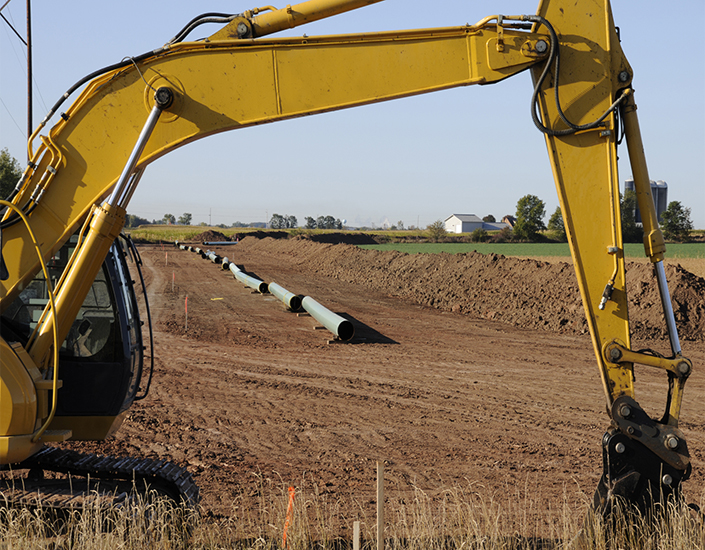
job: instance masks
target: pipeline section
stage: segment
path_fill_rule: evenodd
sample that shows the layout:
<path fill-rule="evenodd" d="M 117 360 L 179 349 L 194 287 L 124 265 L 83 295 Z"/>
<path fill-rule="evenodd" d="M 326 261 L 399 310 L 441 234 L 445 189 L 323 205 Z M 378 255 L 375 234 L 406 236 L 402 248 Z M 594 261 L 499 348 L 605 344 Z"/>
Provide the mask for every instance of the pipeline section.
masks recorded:
<path fill-rule="evenodd" d="M 234 263 L 230 263 L 229 268 L 237 280 L 249 287 L 263 294 L 268 293 L 268 287 L 267 283 L 253 277 L 247 275 L 240 270 Z"/>
<path fill-rule="evenodd" d="M 302 305 L 305 310 L 338 338 L 345 341 L 350 340 L 354 334 L 354 328 L 351 322 L 332 312 L 307 295 L 302 301 Z"/>
<path fill-rule="evenodd" d="M 182 244 L 179 248 L 191 250 L 204 258 L 208 258 L 215 263 L 220 263 L 223 270 L 229 269 L 238 281 L 262 294 L 269 292 L 286 305 L 291 311 L 298 311 L 301 307 L 338 338 L 344 341 L 350 340 L 354 335 L 354 327 L 351 322 L 332 312 L 309 296 L 302 297 L 287 290 L 274 282 L 268 284 L 260 280 L 245 274 L 233 263 L 226 257 L 222 258 L 213 252 L 209 251 L 203 251 L 199 248 L 186 247 Z"/>
<path fill-rule="evenodd" d="M 221 257 L 214 252 L 208 251 L 206 253 L 208 259 L 210 259 L 213 263 L 220 264 L 221 262 Z"/>
<path fill-rule="evenodd" d="M 302 300 L 300 296 L 290 292 L 276 283 L 274 282 L 269 282 L 268 289 L 270 293 L 281 301 L 292 311 L 296 311 L 300 309 Z"/>

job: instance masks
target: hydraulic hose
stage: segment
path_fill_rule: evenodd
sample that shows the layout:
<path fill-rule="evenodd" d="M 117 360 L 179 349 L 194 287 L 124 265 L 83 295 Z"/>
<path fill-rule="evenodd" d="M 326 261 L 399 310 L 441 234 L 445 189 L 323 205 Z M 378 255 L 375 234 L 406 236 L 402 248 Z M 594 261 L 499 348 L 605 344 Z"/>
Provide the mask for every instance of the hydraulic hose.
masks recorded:
<path fill-rule="evenodd" d="M 166 44 L 170 46 L 176 43 L 183 41 L 186 37 L 191 32 L 197 27 L 203 24 L 210 23 L 229 23 L 235 18 L 240 16 L 240 14 L 228 14 L 222 13 L 210 12 L 199 15 L 193 19 Z"/>
<path fill-rule="evenodd" d="M 59 346 L 57 320 L 55 314 L 52 319 L 53 347 L 53 378 L 52 401 L 52 407 L 48 417 L 45 422 L 32 438 L 33 443 L 37 441 L 48 428 L 52 421 L 55 415 L 57 406 L 58 394 Z M 11 209 L 16 212 L 25 224 L 39 259 L 44 275 L 47 287 L 47 293 L 51 310 L 56 311 L 54 295 L 48 270 L 44 261 L 39 243 L 37 241 L 28 219 L 24 213 L 15 205 L 7 201 L 0 200 L 0 205 Z"/>
<path fill-rule="evenodd" d="M 135 63 L 164 52 L 167 48 L 162 47 L 135 57 L 130 57 L 119 62 L 99 69 L 87 75 L 78 81 L 66 91 L 50 110 L 30 137 L 28 141 L 28 147 L 31 159 L 33 156 L 33 152 L 30 145 L 38 133 L 54 115 L 64 102 L 79 88 L 91 80 L 108 72 L 126 67 Z"/>
<path fill-rule="evenodd" d="M 147 317 L 149 334 L 150 350 L 150 368 L 147 382 L 142 395 L 136 395 L 134 399 L 137 401 L 146 398 L 149 393 L 154 371 L 154 351 L 153 328 L 150 308 L 148 299 L 146 286 L 141 267 L 143 264 L 141 257 L 133 241 L 129 235 L 121 234 L 120 236 L 127 244 L 135 262 L 143 291 L 144 300 Z"/>
<path fill-rule="evenodd" d="M 569 135 L 585 130 L 593 129 L 601 125 L 605 118 L 620 105 L 623 100 L 628 96 L 628 92 L 624 91 L 598 119 L 590 123 L 582 125 L 577 125 L 568 120 L 561 106 L 559 96 L 559 84 L 560 57 L 557 33 L 551 24 L 543 17 L 532 15 L 525 15 L 524 19 L 546 27 L 551 35 L 551 41 L 548 60 L 535 86 L 531 102 L 532 119 L 537 128 L 543 133 L 554 137 Z M 560 117 L 569 128 L 561 130 L 556 130 L 546 127 L 543 123 L 538 112 L 538 97 L 541 87 L 551 68 L 555 62 L 554 77 L 554 91 L 556 107 Z"/>

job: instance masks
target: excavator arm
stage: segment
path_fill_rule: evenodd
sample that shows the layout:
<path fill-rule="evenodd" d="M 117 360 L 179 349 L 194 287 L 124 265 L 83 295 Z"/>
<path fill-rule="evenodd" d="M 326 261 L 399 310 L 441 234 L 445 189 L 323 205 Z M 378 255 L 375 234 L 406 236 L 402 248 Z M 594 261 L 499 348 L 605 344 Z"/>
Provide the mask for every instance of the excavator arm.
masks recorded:
<path fill-rule="evenodd" d="M 535 122 L 545 137 L 584 307 L 607 401 L 607 408 L 612 424 L 602 441 L 604 473 L 595 496 L 595 507 L 607 512 L 615 495 L 645 507 L 652 500 L 673 494 L 690 473 L 689 455 L 684 435 L 678 428 L 683 387 L 692 369 L 692 363 L 682 356 L 663 267 L 664 241 L 657 222 L 631 85 L 633 72 L 622 51 L 608 2 L 586 2 L 569 9 L 561 3 L 544 0 L 539 7 L 540 27 L 548 29 L 554 43 L 561 44 L 545 65 L 531 68 L 535 84 Z M 617 168 L 617 146 L 621 131 L 626 139 L 640 207 L 644 209 L 644 251 L 652 262 L 661 294 L 672 354 L 669 358 L 631 350 Z M 664 369 L 668 374 L 669 381 L 666 411 L 659 421 L 650 418 L 637 403 L 633 385 L 635 364 Z"/>
<path fill-rule="evenodd" d="M 61 377 L 52 355 L 57 331 L 59 342 L 65 338 L 111 245 L 122 228 L 127 205 L 146 166 L 173 149 L 214 133 L 461 86 L 495 83 L 530 68 L 536 85 L 531 107 L 534 121 L 545 136 L 612 425 L 604 440 L 606 466 L 597 506 L 607 506 L 615 493 L 636 501 L 649 491 L 673 493 L 690 469 L 685 439 L 677 427 L 683 386 L 692 366 L 674 343 L 671 359 L 631 351 L 620 217 L 616 153 L 622 119 L 629 147 L 642 214 L 647 220 L 647 252 L 659 270 L 664 248 L 654 213 L 631 89 L 632 71 L 621 49 L 607 0 L 576 3 L 543 0 L 536 16 L 490 16 L 472 26 L 336 36 L 264 39 L 267 34 L 367 4 L 371 0 L 313 0 L 281 10 L 265 8 L 221 18 L 226 26 L 204 41 L 186 42 L 185 36 L 202 21 L 197 18 L 165 46 L 95 74 L 34 151 L 30 144 L 31 162 L 12 198 L 13 208 L 23 210 L 46 262 L 79 227 L 80 242 L 56 290 L 55 307 L 48 306 L 29 342 L 3 357 L 0 439 L 0 464 L 23 459 L 36 451 L 49 424 L 71 429 L 36 409 L 49 376 Z M 2 223 L 2 253 L 9 272 L 0 287 L 0 314 L 41 268 L 35 248 L 29 244 L 26 225 L 13 210 L 6 210 Z M 666 370 L 670 376 L 668 410 L 660 421 L 651 420 L 635 401 L 632 366 L 637 362 Z M 678 341 L 673 323 L 672 340 Z"/>

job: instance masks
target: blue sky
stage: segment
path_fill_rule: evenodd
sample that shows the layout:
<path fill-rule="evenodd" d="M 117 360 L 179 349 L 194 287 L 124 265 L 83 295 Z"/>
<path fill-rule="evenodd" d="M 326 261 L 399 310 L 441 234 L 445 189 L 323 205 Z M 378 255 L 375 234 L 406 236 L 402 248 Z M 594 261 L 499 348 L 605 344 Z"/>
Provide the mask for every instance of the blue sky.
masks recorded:
<path fill-rule="evenodd" d="M 518 199 L 529 192 L 546 201 L 547 219 L 558 203 L 542 135 L 533 126 L 530 115 L 531 82 L 528 72 L 496 85 L 464 88 L 231 132 L 210 137 L 171 153 L 149 166 L 127 212 L 152 220 L 167 214 L 193 213 L 193 222 L 222 223 L 264 221 L 274 213 L 295 215 L 302 224 L 306 216 L 332 215 L 354 226 L 401 222 L 424 226 L 455 213 L 501 216 L 514 213 Z M 640 121 L 651 178 L 669 183 L 669 198 L 690 207 L 696 228 L 705 228 L 705 46 L 691 22 L 705 21 L 705 1 L 683 0 L 668 6 L 657 0 L 613 1 L 616 24 L 621 28 L 622 46 L 635 72 L 634 83 Z M 150 0 L 111 2 L 34 0 L 33 5 L 33 53 L 35 80 L 35 125 L 68 87 L 93 70 L 162 45 L 195 15 L 207 11 L 240 12 L 260 4 L 218 0 L 157 2 Z M 500 12 L 507 15 L 536 12 L 534 0 L 433 0 L 388 0 L 362 9 L 291 30 L 286 35 L 310 35 L 463 25 Z M 26 80 L 24 47 L 4 22 L 0 22 L 0 59 L 3 67 L 0 82 L 0 144 L 23 163 L 26 157 Z M 25 1 L 13 0 L 1 12 L 24 34 Z M 620 148 L 620 181 L 632 177 L 624 144 Z M 207 27 L 191 37 L 210 35 L 217 27 Z"/>

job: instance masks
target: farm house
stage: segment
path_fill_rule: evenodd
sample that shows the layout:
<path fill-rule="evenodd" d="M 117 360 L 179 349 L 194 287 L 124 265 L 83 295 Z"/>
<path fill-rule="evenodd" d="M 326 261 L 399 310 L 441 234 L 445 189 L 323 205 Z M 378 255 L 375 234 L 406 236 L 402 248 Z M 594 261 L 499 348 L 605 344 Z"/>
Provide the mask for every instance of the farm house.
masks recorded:
<path fill-rule="evenodd" d="M 485 222 L 480 218 L 473 214 L 453 214 L 444 221 L 446 231 L 450 233 L 468 233 L 478 229 L 483 229 L 487 231 L 500 230 L 509 225 L 501 222 L 491 223 Z"/>

